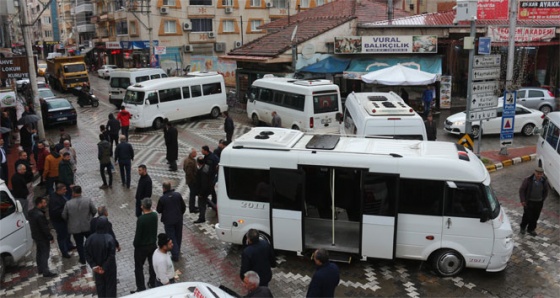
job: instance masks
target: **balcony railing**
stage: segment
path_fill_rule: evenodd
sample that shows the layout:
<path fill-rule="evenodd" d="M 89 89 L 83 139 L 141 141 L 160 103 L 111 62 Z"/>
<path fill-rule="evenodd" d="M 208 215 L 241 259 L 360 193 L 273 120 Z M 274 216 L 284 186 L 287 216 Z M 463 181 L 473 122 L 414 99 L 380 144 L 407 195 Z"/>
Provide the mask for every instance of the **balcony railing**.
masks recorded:
<path fill-rule="evenodd" d="M 77 32 L 83 33 L 84 32 L 95 32 L 95 25 L 93 24 L 85 24 L 83 25 L 78 25 L 76 26 Z"/>
<path fill-rule="evenodd" d="M 85 4 L 79 5 L 77 5 L 74 10 L 75 14 L 86 13 L 84 12 L 89 12 L 93 11 L 93 4 L 89 3 Z"/>

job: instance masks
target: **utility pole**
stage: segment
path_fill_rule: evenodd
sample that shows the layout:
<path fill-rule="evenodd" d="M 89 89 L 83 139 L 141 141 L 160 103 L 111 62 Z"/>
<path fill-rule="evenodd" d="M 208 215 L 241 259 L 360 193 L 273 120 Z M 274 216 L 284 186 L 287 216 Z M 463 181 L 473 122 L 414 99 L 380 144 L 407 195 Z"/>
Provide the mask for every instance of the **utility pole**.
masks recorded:
<path fill-rule="evenodd" d="M 41 108 L 39 100 L 37 85 L 35 64 L 31 42 L 30 37 L 31 33 L 30 30 L 30 26 L 27 13 L 27 5 L 24 0 L 19 0 L 20 14 L 21 19 L 22 23 L 22 30 L 28 63 L 29 78 L 32 91 L 34 110 L 37 115 L 40 119 L 37 126 L 37 131 L 40 139 L 45 139 L 45 131 L 44 131 Z"/>
<path fill-rule="evenodd" d="M 150 0 L 147 1 L 148 6 L 147 13 L 147 19 L 149 38 L 149 58 L 148 60 L 151 67 L 151 61 L 153 54 L 153 39 L 152 32 L 153 30 L 151 20 L 151 5 Z"/>

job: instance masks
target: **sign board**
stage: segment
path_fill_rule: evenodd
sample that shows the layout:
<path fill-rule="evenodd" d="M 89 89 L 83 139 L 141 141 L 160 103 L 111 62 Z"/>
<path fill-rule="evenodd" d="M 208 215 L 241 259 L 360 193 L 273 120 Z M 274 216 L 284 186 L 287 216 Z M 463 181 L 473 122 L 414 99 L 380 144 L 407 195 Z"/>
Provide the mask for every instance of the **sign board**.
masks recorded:
<path fill-rule="evenodd" d="M 166 46 L 155 46 L 154 49 L 154 54 L 159 55 L 165 55 L 166 53 Z"/>
<path fill-rule="evenodd" d="M 499 67 L 501 64 L 501 55 L 475 55 L 474 63 L 473 64 L 473 68 L 494 67 Z"/>
<path fill-rule="evenodd" d="M 500 77 L 500 69 L 499 67 L 495 67 L 493 68 L 479 68 L 473 69 L 473 80 L 482 80 L 499 79 Z"/>
<path fill-rule="evenodd" d="M 498 98 L 495 94 L 494 92 L 486 92 L 482 93 L 472 94 L 471 108 L 474 109 L 481 109 L 493 107 L 497 107 L 498 103 Z"/>
<path fill-rule="evenodd" d="M 0 58 L 0 79 L 9 79 L 14 78 L 18 79 L 23 78 L 28 78 L 30 70 L 29 69 L 28 60 L 27 56 L 18 56 L 20 57 Z"/>
<path fill-rule="evenodd" d="M 506 91 L 504 94 L 503 111 L 502 116 L 500 136 L 500 145 L 504 146 L 513 145 L 514 126 L 516 103 L 517 91 Z"/>
<path fill-rule="evenodd" d="M 549 1 L 520 1 L 519 5 L 518 16 L 518 20 L 560 20 L 560 1 Z"/>
<path fill-rule="evenodd" d="M 509 6 L 509 0 L 478 0 L 477 11 L 477 20 L 508 20 Z"/>
<path fill-rule="evenodd" d="M 547 42 L 554 38 L 557 30 L 553 27 L 516 27 L 515 37 L 514 35 L 515 42 L 547 41 Z M 504 27 L 488 26 L 487 36 L 491 38 L 493 42 L 507 42 L 509 38 L 509 27 Z"/>
<path fill-rule="evenodd" d="M 435 54 L 437 51 L 438 40 L 436 35 L 413 35 L 415 36 L 398 35 L 390 36 L 357 36 L 335 37 L 334 40 L 334 54 L 368 54 L 372 53 L 387 54 L 418 53 Z"/>
<path fill-rule="evenodd" d="M 498 90 L 498 82 L 496 81 L 491 81 L 487 82 L 473 82 L 472 85 L 472 92 L 473 94 L 480 93 L 494 92 Z"/>
<path fill-rule="evenodd" d="M 488 119 L 495 118 L 497 114 L 497 112 L 495 108 L 491 108 L 493 109 L 482 110 L 472 111 L 470 113 L 470 118 L 468 121 L 472 122 L 474 121 L 478 121 Z"/>
<path fill-rule="evenodd" d="M 461 145 L 472 150 L 474 147 L 474 143 L 469 135 L 470 134 L 465 134 L 458 140 L 457 144 Z"/>
<path fill-rule="evenodd" d="M 491 52 L 491 38 L 489 37 L 480 37 L 479 39 L 478 54 L 485 55 L 489 55 Z"/>

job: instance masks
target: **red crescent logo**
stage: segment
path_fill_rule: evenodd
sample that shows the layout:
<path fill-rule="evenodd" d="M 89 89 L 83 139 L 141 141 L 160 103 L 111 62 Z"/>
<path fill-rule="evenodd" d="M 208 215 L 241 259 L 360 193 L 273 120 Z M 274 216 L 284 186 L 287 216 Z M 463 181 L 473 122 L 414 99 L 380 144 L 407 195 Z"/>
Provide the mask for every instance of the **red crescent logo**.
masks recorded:
<path fill-rule="evenodd" d="M 23 226 L 23 221 L 21 220 L 17 220 L 16 225 L 18 228 Z"/>

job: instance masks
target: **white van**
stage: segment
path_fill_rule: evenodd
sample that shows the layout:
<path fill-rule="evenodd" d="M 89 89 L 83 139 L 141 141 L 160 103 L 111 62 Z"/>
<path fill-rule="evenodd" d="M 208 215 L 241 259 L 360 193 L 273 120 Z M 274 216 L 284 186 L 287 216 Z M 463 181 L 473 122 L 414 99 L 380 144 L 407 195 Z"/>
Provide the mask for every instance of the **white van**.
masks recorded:
<path fill-rule="evenodd" d="M 407 105 L 399 95 L 391 91 L 392 92 L 371 92 L 357 93 L 353 92 L 348 95 L 345 104 L 344 123 L 339 132 L 343 135 L 354 135 L 360 137 L 367 137 L 386 138 L 427 140 L 427 135 L 424 122 L 421 116 L 416 113 L 411 107 Z"/>
<path fill-rule="evenodd" d="M 556 192 L 560 192 L 560 112 L 549 112 L 543 121 L 543 127 L 539 131 L 539 136 L 537 146 L 537 152 L 539 160 L 538 163 L 542 167 L 550 185 Z"/>
<path fill-rule="evenodd" d="M 194 72 L 185 77 L 174 77 L 151 80 L 136 84 L 128 88 L 124 100 L 125 107 L 132 115 L 130 122 L 132 126 L 139 128 L 151 127 L 158 129 L 162 127 L 164 118 L 173 121 L 207 114 L 216 119 L 223 111 L 227 111 L 227 107 L 224 77 L 216 72 Z"/>
<path fill-rule="evenodd" d="M 119 69 L 116 71 L 111 72 L 109 86 L 109 102 L 113 104 L 118 108 L 121 107 L 126 91 L 128 87 L 141 82 L 154 79 L 164 78 L 168 77 L 165 71 L 160 68 L 139 68 L 137 69 Z"/>
<path fill-rule="evenodd" d="M 267 75 L 262 79 L 255 80 L 247 92 L 247 114 L 255 126 L 262 122 L 270 125 L 272 121 L 272 112 L 276 111 L 282 121 L 282 127 L 309 132 L 332 133 L 338 133 L 340 124 L 337 120 L 341 117 L 342 106 L 340 96 L 339 87 L 328 80 L 301 80 L 290 78 L 268 77 L 271 75 Z"/>
<path fill-rule="evenodd" d="M 0 281 L 3 280 L 6 266 L 14 264 L 24 257 L 30 254 L 33 244 L 29 223 L 24 214 L 24 211 L 21 203 L 13 197 L 4 181 L 0 179 Z"/>

